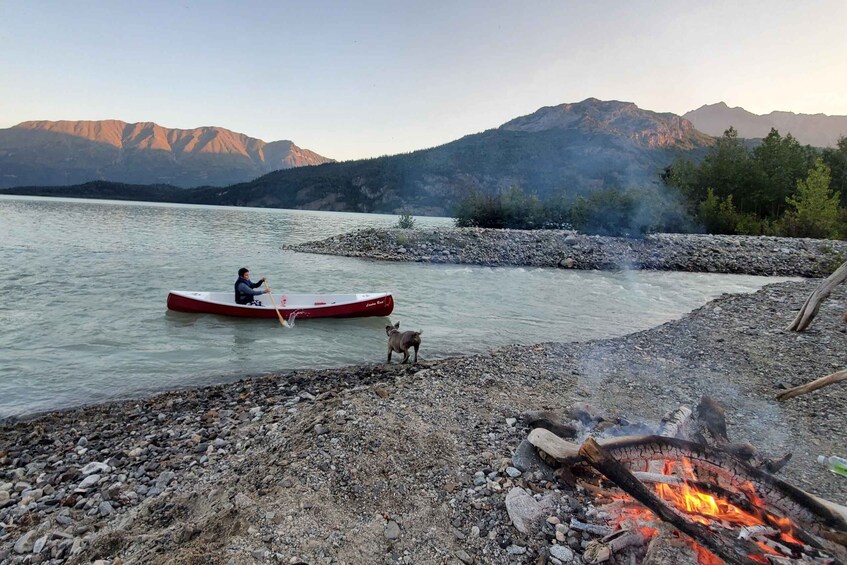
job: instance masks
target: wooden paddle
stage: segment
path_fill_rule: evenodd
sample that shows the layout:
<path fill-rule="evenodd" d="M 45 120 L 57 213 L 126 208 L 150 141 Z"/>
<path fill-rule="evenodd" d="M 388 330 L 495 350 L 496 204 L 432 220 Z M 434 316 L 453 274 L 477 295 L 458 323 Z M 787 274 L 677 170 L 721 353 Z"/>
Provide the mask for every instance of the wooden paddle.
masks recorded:
<path fill-rule="evenodd" d="M 275 310 L 280 322 L 283 327 L 289 327 L 288 323 L 287 323 L 277 307 L 273 296 L 267 280 L 265 280 L 265 285 Z"/>

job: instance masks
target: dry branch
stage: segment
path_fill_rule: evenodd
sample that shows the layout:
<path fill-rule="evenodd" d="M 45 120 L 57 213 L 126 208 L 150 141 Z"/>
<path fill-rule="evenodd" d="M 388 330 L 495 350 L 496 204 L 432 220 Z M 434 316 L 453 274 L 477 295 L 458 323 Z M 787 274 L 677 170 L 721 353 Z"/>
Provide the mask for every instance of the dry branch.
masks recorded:
<path fill-rule="evenodd" d="M 807 299 L 803 306 L 787 329 L 790 331 L 804 331 L 811 323 L 814 318 L 817 314 L 821 303 L 825 300 L 836 286 L 847 279 L 847 262 L 845 262 L 831 275 L 818 286 L 815 290 Z"/>
<path fill-rule="evenodd" d="M 805 384 L 781 392 L 775 397 L 779 400 L 786 400 L 842 381 L 847 380 L 847 370 L 843 370 L 820 378 Z"/>

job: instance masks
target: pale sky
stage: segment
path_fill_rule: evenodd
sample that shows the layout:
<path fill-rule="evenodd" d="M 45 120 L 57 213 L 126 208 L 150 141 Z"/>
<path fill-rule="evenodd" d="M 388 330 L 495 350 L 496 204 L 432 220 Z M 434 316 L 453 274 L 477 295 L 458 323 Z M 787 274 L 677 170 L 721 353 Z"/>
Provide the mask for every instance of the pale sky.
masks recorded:
<path fill-rule="evenodd" d="M 439 145 L 501 124 L 539 108 L 593 97 L 629 101 L 649 110 L 679 114 L 719 100 L 760 114 L 776 110 L 847 115 L 847 1 L 818 1 L 458 1 L 411 2 L 402 0 L 339 2 L 301 1 L 38 1 L 0 0 L 0 128 L 38 119 L 151 121 L 172 129 L 216 125 L 268 141 L 286 139 L 328 157 L 343 160 L 399 153 Z"/>

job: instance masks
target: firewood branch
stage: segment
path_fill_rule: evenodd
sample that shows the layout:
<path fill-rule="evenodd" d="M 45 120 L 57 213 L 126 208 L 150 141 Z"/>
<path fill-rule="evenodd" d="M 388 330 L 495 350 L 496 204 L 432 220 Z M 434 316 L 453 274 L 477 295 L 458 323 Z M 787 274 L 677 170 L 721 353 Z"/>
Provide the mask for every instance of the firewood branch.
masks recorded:
<path fill-rule="evenodd" d="M 786 400 L 800 395 L 805 394 L 836 383 L 847 380 L 847 369 L 819 378 L 815 380 L 781 392 L 775 397 L 779 400 Z"/>

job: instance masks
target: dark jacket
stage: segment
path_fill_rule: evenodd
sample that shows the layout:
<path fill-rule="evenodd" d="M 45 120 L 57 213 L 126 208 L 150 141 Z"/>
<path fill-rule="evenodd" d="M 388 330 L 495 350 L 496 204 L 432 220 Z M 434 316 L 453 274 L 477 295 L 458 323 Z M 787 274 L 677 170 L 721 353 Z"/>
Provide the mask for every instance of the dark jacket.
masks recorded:
<path fill-rule="evenodd" d="M 253 290 L 262 285 L 262 281 L 254 283 L 248 279 L 240 277 L 234 282 L 235 300 L 236 304 L 248 304 L 254 300 L 254 296 L 264 294 L 264 290 Z"/>

